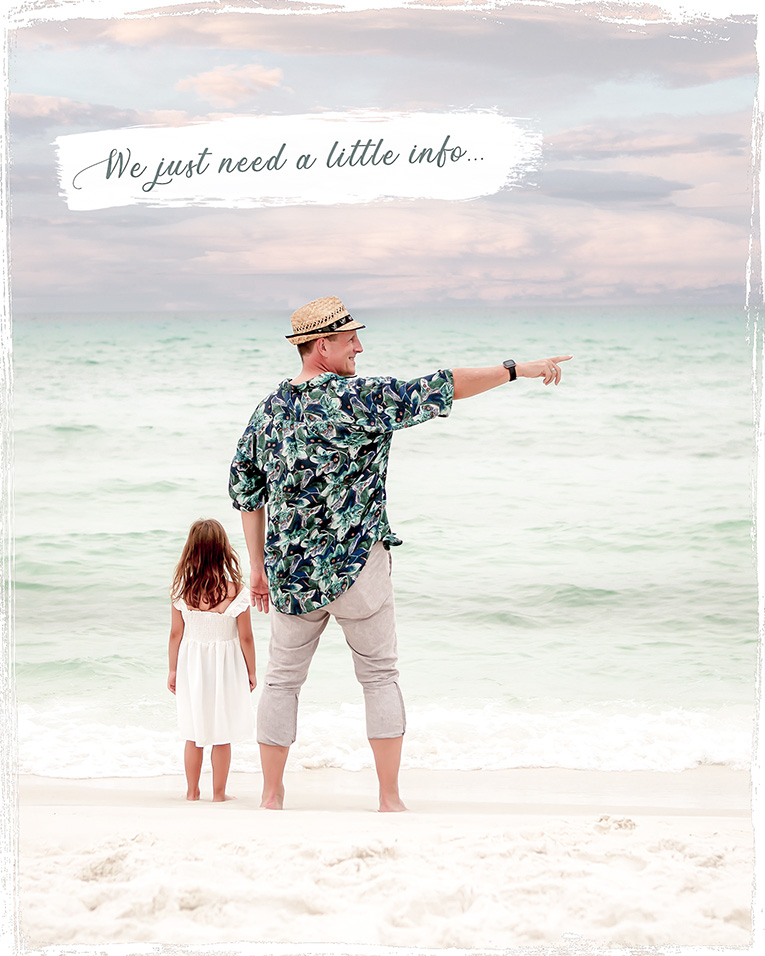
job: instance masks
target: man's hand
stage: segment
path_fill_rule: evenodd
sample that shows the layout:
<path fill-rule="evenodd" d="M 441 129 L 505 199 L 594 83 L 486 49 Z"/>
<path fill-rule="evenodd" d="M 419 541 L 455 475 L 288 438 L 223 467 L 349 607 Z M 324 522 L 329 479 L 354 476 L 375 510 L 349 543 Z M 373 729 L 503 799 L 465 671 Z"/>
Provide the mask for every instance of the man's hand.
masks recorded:
<path fill-rule="evenodd" d="M 560 382 L 562 373 L 558 363 L 570 360 L 573 356 L 569 355 L 522 363 L 517 363 L 515 367 L 517 377 L 526 377 L 530 378 L 543 377 L 545 386 L 551 383 L 557 384 Z"/>
<path fill-rule="evenodd" d="M 257 679 L 255 673 L 250 673 L 248 676 L 250 689 L 251 693 L 257 685 Z"/>
<path fill-rule="evenodd" d="M 266 574 L 264 568 L 251 570 L 250 579 L 250 603 L 260 611 L 268 613 L 269 609 L 269 603 L 268 584 Z"/>

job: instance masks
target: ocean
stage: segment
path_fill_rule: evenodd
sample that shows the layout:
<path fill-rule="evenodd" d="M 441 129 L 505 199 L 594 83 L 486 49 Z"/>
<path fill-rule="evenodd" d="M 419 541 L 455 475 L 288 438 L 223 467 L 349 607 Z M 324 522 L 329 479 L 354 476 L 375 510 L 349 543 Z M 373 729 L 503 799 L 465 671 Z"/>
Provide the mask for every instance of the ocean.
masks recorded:
<path fill-rule="evenodd" d="M 704 764 L 748 767 L 755 719 L 757 596 L 752 530 L 754 447 L 751 344 L 746 315 L 739 307 L 584 308 L 363 310 L 358 374 L 409 378 L 445 367 L 476 366 L 573 353 L 557 389 L 528 379 L 455 404 L 451 415 L 395 434 L 388 479 L 388 517 L 405 545 L 393 550 L 402 690 L 409 710 L 402 768 L 486 770 L 522 767 L 677 771 Z M 20 772 L 74 778 L 182 773 L 182 748 L 166 678 L 170 580 L 190 523 L 198 517 L 218 517 L 247 565 L 240 522 L 227 497 L 228 467 L 238 439 L 259 399 L 299 369 L 285 314 L 20 314 L 14 321 L 16 675 Z M 298 732 L 287 769 L 370 767 L 361 696 L 341 630 L 332 624 L 324 634 L 301 697 Z M 260 681 L 267 661 L 268 620 L 252 610 Z M 259 769 L 255 741 L 233 747 L 232 770 Z"/>

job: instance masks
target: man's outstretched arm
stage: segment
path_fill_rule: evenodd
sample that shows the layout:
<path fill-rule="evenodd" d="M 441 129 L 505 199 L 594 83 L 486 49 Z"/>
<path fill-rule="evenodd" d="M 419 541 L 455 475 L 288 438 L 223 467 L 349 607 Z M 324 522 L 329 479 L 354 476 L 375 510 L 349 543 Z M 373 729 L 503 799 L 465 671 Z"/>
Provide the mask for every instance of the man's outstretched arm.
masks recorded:
<path fill-rule="evenodd" d="M 456 368 L 452 370 L 454 381 L 454 400 L 468 398 L 508 382 L 509 378 L 509 370 L 503 365 L 481 368 Z M 562 373 L 558 363 L 569 360 L 573 357 L 569 355 L 528 362 L 520 362 L 515 365 L 516 376 L 531 378 L 542 377 L 545 385 L 553 383 L 557 385 L 560 381 Z"/>

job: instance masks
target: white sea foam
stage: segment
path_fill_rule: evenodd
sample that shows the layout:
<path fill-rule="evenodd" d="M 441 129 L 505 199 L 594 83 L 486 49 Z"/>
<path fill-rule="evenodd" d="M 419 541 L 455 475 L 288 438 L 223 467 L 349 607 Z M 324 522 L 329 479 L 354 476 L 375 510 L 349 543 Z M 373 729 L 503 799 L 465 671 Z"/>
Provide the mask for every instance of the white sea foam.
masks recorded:
<path fill-rule="evenodd" d="M 751 716 L 740 710 L 697 712 L 677 708 L 651 712 L 629 705 L 612 705 L 545 712 L 503 711 L 492 704 L 482 708 L 461 709 L 439 706 L 410 708 L 402 768 L 467 771 L 551 767 L 585 770 L 621 771 L 644 770 L 675 772 L 706 764 L 720 764 L 743 770 L 749 766 L 752 730 Z M 181 744 L 173 728 L 164 730 L 138 725 L 118 725 L 82 716 L 66 718 L 56 706 L 44 710 L 25 705 L 19 711 L 19 768 L 22 773 L 73 778 L 149 776 L 181 772 Z M 371 753 L 364 735 L 363 708 L 349 704 L 333 710 L 301 711 L 297 741 L 291 749 L 289 769 L 335 768 L 354 771 L 372 766 Z M 232 769 L 251 773 L 261 768 L 255 741 L 234 745 Z"/>

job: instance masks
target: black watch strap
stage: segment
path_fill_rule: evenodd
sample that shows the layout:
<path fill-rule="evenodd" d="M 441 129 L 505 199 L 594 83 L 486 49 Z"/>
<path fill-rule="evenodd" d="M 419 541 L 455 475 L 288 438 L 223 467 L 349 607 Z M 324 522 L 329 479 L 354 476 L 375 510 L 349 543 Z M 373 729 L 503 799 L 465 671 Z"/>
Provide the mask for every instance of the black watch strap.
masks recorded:
<path fill-rule="evenodd" d="M 516 361 L 512 359 L 508 359 L 502 363 L 509 373 L 509 381 L 511 382 L 515 381 L 517 377 L 516 366 Z"/>

